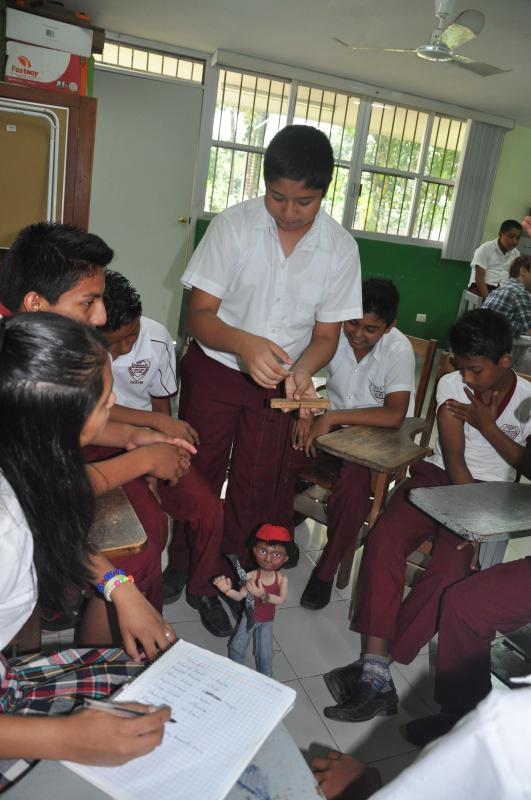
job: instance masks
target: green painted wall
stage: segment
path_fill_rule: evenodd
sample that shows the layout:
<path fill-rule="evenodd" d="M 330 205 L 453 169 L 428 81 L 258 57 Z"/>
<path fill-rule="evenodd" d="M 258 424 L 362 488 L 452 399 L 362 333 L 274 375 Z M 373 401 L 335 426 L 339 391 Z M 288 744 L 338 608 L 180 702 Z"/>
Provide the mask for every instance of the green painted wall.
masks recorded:
<path fill-rule="evenodd" d="M 398 323 L 401 330 L 405 333 L 425 338 L 436 338 L 443 347 L 448 329 L 456 317 L 462 291 L 468 283 L 469 265 L 461 262 L 441 260 L 440 249 L 411 245 L 397 244 L 362 238 L 358 240 L 363 277 L 384 276 L 392 278 L 401 293 L 401 301 Z M 195 244 L 199 242 L 208 225 L 208 220 L 200 219 L 197 223 Z M 418 313 L 426 313 L 427 323 L 416 323 L 415 318 Z"/>
<path fill-rule="evenodd" d="M 517 127 L 505 135 L 488 213 L 484 230 L 483 241 L 496 238 L 500 223 L 506 219 L 513 218 L 519 221 L 528 213 L 531 207 L 531 128 Z"/>

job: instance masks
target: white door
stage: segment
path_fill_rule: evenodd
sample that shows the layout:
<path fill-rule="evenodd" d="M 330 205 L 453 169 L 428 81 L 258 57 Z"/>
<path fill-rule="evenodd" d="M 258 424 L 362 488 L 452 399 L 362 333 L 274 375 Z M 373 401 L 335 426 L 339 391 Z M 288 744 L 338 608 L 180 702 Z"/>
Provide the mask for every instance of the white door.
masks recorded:
<path fill-rule="evenodd" d="M 202 102 L 202 90 L 198 85 L 167 82 L 96 70 L 95 75 L 95 95 L 98 99 L 97 121 L 91 199 L 90 230 L 103 238 L 116 252 L 111 266 L 126 275 L 140 292 L 145 315 L 165 324 L 175 338 L 182 295 L 180 281 L 188 256 L 190 226 L 186 223 L 190 214 Z"/>

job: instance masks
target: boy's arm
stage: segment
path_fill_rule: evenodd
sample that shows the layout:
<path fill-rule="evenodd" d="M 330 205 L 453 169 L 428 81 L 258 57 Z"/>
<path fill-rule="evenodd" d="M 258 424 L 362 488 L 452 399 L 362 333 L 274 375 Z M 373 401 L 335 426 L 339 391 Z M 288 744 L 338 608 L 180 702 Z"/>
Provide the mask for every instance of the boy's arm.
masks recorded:
<path fill-rule="evenodd" d="M 199 444 L 199 438 L 196 430 L 185 421 L 176 419 L 171 416 L 171 406 L 169 414 L 153 407 L 153 411 L 135 409 L 115 404 L 110 410 L 109 419 L 109 424 L 150 428 L 172 438 L 179 438 L 184 439 L 192 444 Z M 167 399 L 169 404 L 169 398 L 156 398 L 160 399 Z"/>
<path fill-rule="evenodd" d="M 285 379 L 285 390 L 287 399 L 313 399 L 316 395 L 311 377 L 320 369 L 330 362 L 336 351 L 341 329 L 341 322 L 328 323 L 316 321 L 314 326 L 310 343 L 292 367 L 291 374 Z M 301 409 L 300 416 L 309 416 L 310 409 Z"/>
<path fill-rule="evenodd" d="M 154 413 L 161 414 L 167 416 L 172 416 L 171 402 L 171 398 L 168 396 L 157 397 L 151 396 L 151 401 L 152 409 Z"/>
<path fill-rule="evenodd" d="M 254 335 L 225 323 L 217 315 L 221 302 L 220 298 L 194 287 L 189 302 L 187 317 L 187 328 L 190 334 L 208 347 L 217 350 L 232 353 L 239 356 L 242 360 L 246 369 L 254 380 L 263 388 L 275 388 L 289 373 L 279 364 L 292 362 L 289 356 L 282 348 L 267 338 Z"/>
<path fill-rule="evenodd" d="M 482 298 L 485 299 L 489 296 L 489 290 L 486 283 L 485 279 L 486 269 L 477 264 L 475 266 L 475 282 L 479 292 Z"/>
<path fill-rule="evenodd" d="M 453 415 L 446 404 L 440 407 L 437 414 L 437 423 L 440 443 L 446 471 L 452 484 L 463 484 L 472 483 L 474 480 L 466 464 L 464 456 L 465 448 L 464 425 L 462 420 Z"/>
<path fill-rule="evenodd" d="M 493 392 L 489 404 L 475 397 L 469 389 L 465 387 L 465 391 L 471 402 L 466 404 L 449 399 L 446 404 L 448 410 L 457 420 L 468 423 L 477 429 L 507 463 L 522 473 L 527 477 L 531 477 L 531 450 L 508 437 L 496 424 L 496 417 L 499 397 L 497 392 Z"/>
<path fill-rule="evenodd" d="M 141 476 L 150 475 L 163 480 L 167 480 L 173 485 L 185 474 L 190 470 L 190 454 L 182 448 L 169 444 L 161 443 L 136 448 L 118 456 L 94 463 L 86 464 L 87 474 L 93 490 L 96 496 L 104 494 Z"/>

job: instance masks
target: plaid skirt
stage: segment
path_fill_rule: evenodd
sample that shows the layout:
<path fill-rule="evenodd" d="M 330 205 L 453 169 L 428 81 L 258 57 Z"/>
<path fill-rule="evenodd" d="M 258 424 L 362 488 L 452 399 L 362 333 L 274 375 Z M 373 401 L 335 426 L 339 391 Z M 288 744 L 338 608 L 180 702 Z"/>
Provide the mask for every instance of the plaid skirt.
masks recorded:
<path fill-rule="evenodd" d="M 132 662 L 123 650 L 114 648 L 99 649 L 70 649 L 47 655 L 40 653 L 6 660 L 0 653 L 0 713 L 33 714 L 66 714 L 82 703 L 85 698 L 104 699 L 144 669 L 146 665 Z M 0 760 L 0 793 L 24 774 L 36 761 L 14 760 Z"/>

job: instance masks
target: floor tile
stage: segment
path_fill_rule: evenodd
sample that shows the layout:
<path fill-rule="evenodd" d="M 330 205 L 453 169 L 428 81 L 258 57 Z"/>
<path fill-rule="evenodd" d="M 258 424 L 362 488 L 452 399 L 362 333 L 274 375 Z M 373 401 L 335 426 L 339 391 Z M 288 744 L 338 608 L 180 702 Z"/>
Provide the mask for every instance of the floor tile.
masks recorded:
<path fill-rule="evenodd" d="M 337 745 L 305 691 L 300 681 L 295 680 L 286 683 L 298 692 L 294 708 L 283 721 L 286 727 L 305 756 L 309 750 L 313 751 L 316 747 L 321 750 L 338 750 Z"/>
<path fill-rule="evenodd" d="M 427 650 L 421 653 L 408 665 L 404 665 L 396 663 L 394 667 L 402 676 L 406 680 L 409 685 L 422 700 L 429 709 L 426 713 L 438 713 L 440 708 L 434 698 L 435 677 L 434 664 L 430 669 L 430 655 Z"/>
<path fill-rule="evenodd" d="M 301 551 L 322 549 L 326 542 L 326 526 L 309 518 L 307 518 L 304 522 L 297 526 L 295 530 L 295 539 Z"/>
<path fill-rule="evenodd" d="M 282 608 L 278 610 L 275 622 L 275 636 L 298 677 L 303 677 L 322 674 L 337 666 L 351 662 L 359 656 L 361 637 L 348 629 L 348 605 L 342 601 L 331 603 L 320 611 L 310 611 L 300 607 Z"/>
<path fill-rule="evenodd" d="M 420 751 L 415 749 L 408 752 L 388 758 L 384 758 L 371 763 L 371 765 L 378 769 L 384 785 L 389 783 L 400 774 L 415 761 Z"/>
<path fill-rule="evenodd" d="M 367 722 L 357 723 L 342 723 L 326 719 L 322 713 L 325 706 L 333 705 L 334 702 L 321 677 L 303 678 L 301 682 L 333 738 L 337 743 L 341 751 L 350 753 L 367 762 L 411 751 L 412 747 L 400 734 L 400 728 L 409 720 L 429 714 L 430 710 L 393 665 L 392 670 L 393 679 L 400 699 L 398 714 L 388 717 L 377 717 Z"/>
<path fill-rule="evenodd" d="M 200 616 L 198 611 L 194 609 L 187 603 L 184 592 L 177 600 L 170 604 L 163 606 L 163 616 L 165 620 L 171 624 L 192 621 L 200 621 Z"/>
<path fill-rule="evenodd" d="M 305 552 L 301 552 L 297 567 L 284 573 L 288 579 L 288 598 L 281 608 L 288 608 L 300 605 L 300 599 L 312 572 L 314 568 L 317 555 L 320 551 L 316 550 Z M 340 593 L 334 588 L 331 595 L 331 602 L 342 600 Z"/>

